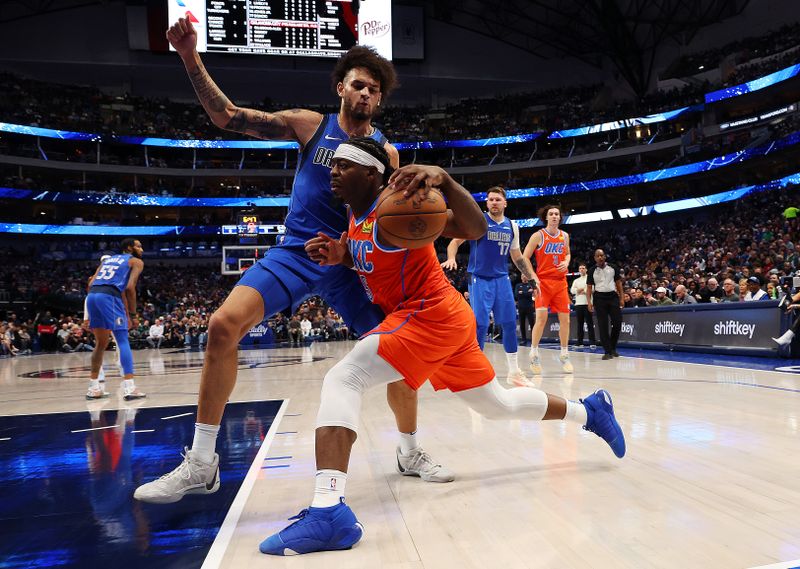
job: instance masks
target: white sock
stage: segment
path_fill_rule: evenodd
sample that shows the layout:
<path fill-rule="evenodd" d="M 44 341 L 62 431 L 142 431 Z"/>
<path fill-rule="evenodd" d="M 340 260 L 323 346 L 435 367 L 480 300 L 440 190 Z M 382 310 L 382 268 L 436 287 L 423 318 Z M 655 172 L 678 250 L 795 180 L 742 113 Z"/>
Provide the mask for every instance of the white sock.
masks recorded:
<path fill-rule="evenodd" d="M 99 390 L 100 388 L 99 379 L 91 379 L 90 382 L 89 389 L 95 390 Z"/>
<path fill-rule="evenodd" d="M 569 400 L 566 400 L 567 405 L 566 414 L 564 420 L 567 421 L 576 422 L 582 426 L 585 426 L 588 420 L 586 409 L 582 403 Z"/>
<path fill-rule="evenodd" d="M 214 460 L 216 440 L 220 427 L 219 425 L 212 425 L 196 423 L 194 437 L 191 449 L 193 457 L 202 462 L 210 465 Z"/>
<path fill-rule="evenodd" d="M 413 431 L 412 433 L 400 433 L 400 449 L 402 454 L 405 455 L 409 454 L 411 450 L 418 448 L 419 444 L 417 441 L 416 436 L 417 431 Z"/>
<path fill-rule="evenodd" d="M 519 369 L 518 360 L 518 352 L 512 353 L 506 353 L 508 364 L 509 373 L 513 373 Z"/>
<path fill-rule="evenodd" d="M 105 374 L 103 366 L 101 365 L 98 376 L 98 381 L 104 381 L 105 377 Z"/>
<path fill-rule="evenodd" d="M 122 385 L 123 391 L 131 391 L 135 389 L 136 388 L 135 383 L 133 379 L 122 380 Z"/>
<path fill-rule="evenodd" d="M 562 346 L 561 349 L 561 355 L 563 356 L 568 355 L 568 347 Z"/>
<path fill-rule="evenodd" d="M 533 357 L 539 357 L 539 350 L 538 346 L 536 347 L 532 347 L 530 353 L 532 358 Z"/>
<path fill-rule="evenodd" d="M 339 504 L 341 499 L 344 495 L 347 477 L 347 473 L 332 469 L 325 469 L 316 471 L 314 496 L 310 507 L 321 508 L 335 506 Z"/>

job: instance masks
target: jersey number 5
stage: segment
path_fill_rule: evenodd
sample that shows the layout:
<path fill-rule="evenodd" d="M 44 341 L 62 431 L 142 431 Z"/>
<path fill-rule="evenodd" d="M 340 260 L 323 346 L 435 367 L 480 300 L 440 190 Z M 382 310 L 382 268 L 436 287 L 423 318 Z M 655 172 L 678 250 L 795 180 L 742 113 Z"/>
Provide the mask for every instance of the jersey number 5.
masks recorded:
<path fill-rule="evenodd" d="M 102 266 L 95 280 L 109 280 L 113 278 L 116 272 L 119 267 L 117 266 Z"/>

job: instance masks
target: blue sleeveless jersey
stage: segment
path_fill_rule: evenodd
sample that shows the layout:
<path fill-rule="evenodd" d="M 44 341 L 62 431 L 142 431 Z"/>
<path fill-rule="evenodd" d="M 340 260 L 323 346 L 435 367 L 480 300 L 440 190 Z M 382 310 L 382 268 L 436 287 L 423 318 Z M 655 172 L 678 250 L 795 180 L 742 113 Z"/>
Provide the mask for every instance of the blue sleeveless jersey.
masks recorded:
<path fill-rule="evenodd" d="M 309 239 L 321 232 L 337 239 L 347 229 L 348 225 L 345 206 L 333 195 L 330 187 L 331 177 L 331 160 L 339 144 L 350 138 L 339 126 L 337 112 L 324 116 L 316 132 L 298 156 L 298 164 L 293 184 L 288 213 L 284 223 L 287 231 L 281 244 L 285 246 L 301 246 Z M 370 137 L 385 145 L 386 139 L 377 129 Z"/>
<path fill-rule="evenodd" d="M 110 257 L 103 262 L 99 270 L 92 283 L 92 287 L 101 285 L 112 286 L 116 288 L 121 292 L 126 288 L 130 274 L 130 267 L 128 262 L 132 255 L 128 254 L 118 254 Z"/>
<path fill-rule="evenodd" d="M 470 274 L 484 278 L 494 278 L 508 275 L 508 260 L 510 247 L 519 248 L 518 237 L 518 229 L 516 233 L 517 240 L 514 244 L 515 232 L 511 220 L 504 217 L 503 221 L 499 223 L 495 222 L 488 213 L 484 213 L 488 223 L 487 233 L 479 239 L 470 241 L 470 254 L 468 268 Z"/>

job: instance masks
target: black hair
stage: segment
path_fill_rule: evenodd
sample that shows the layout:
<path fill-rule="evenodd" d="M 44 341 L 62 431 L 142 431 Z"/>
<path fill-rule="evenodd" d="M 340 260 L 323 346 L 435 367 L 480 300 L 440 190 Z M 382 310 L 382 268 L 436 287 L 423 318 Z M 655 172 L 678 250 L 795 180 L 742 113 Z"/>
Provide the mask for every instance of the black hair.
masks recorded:
<path fill-rule="evenodd" d="M 342 82 L 349 71 L 355 68 L 365 68 L 380 84 L 380 89 L 382 96 L 382 104 L 386 101 L 391 93 L 399 84 L 396 72 L 391 62 L 380 55 L 370 47 L 357 45 L 351 48 L 339 58 L 331 74 L 333 91 L 336 92 L 338 83 Z"/>
<path fill-rule="evenodd" d="M 137 239 L 129 237 L 124 239 L 123 239 L 120 245 L 121 250 L 123 253 L 129 249 L 131 249 L 134 247 L 136 240 Z"/>
<path fill-rule="evenodd" d="M 390 163 L 389 157 L 383 145 L 371 137 L 355 137 L 348 140 L 345 144 L 349 144 L 358 148 L 366 152 L 380 161 L 384 165 L 385 169 L 383 176 L 383 182 L 387 183 L 394 170 Z"/>

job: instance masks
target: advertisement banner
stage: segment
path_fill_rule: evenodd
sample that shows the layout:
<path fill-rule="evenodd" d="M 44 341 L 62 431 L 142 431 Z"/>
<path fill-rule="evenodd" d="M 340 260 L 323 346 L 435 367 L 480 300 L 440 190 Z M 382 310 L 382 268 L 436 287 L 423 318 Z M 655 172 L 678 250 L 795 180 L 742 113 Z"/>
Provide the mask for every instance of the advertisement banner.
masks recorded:
<path fill-rule="evenodd" d="M 659 307 L 627 309 L 623 310 L 619 346 L 634 345 L 642 347 L 657 346 L 727 349 L 735 348 L 753 350 L 761 350 L 777 353 L 779 346 L 771 339 L 781 334 L 781 311 L 777 307 L 777 301 L 692 305 L 684 307 Z M 543 339 L 557 340 L 560 327 L 556 314 L 550 314 Z M 572 317 L 570 323 L 570 339 L 575 339 L 577 330 L 576 318 Z M 596 330 L 597 339 L 599 349 L 599 334 Z"/>

